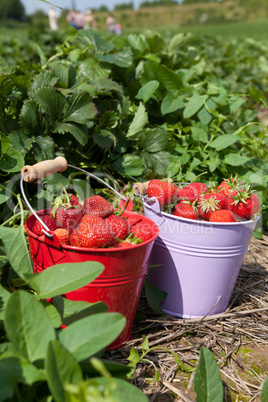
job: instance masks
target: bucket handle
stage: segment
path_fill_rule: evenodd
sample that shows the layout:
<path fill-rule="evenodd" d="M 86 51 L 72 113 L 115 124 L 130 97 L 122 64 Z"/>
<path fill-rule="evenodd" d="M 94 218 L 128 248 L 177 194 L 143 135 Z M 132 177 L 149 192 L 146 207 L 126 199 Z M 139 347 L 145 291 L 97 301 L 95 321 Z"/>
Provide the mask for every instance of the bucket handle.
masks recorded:
<path fill-rule="evenodd" d="M 20 186 L 22 195 L 26 204 L 33 214 L 43 227 L 42 231 L 49 237 L 53 237 L 53 233 L 50 233 L 50 231 L 46 224 L 45 224 L 34 210 L 30 204 L 25 194 L 23 186 L 23 182 L 31 182 L 39 178 L 46 177 L 53 174 L 57 172 L 61 172 L 65 171 L 68 167 L 73 168 L 84 173 L 100 182 L 110 189 L 116 194 L 123 200 L 127 202 L 128 199 L 122 195 L 116 190 L 111 186 L 105 182 L 105 181 L 81 168 L 68 164 L 66 158 L 59 156 L 54 159 L 42 161 L 37 163 L 33 165 L 25 165 L 21 170 L 21 175 Z"/>

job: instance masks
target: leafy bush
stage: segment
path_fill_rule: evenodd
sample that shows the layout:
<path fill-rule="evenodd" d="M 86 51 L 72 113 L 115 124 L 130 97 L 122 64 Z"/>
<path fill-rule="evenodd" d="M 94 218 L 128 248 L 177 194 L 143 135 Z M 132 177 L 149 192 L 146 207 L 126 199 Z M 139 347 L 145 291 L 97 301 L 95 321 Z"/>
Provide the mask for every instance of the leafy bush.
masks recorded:
<path fill-rule="evenodd" d="M 71 165 L 83 167 L 106 176 L 114 183 L 119 180 L 130 183 L 155 177 L 171 177 L 176 181 L 191 181 L 201 174 L 205 182 L 216 182 L 236 173 L 258 190 L 264 205 L 267 201 L 268 159 L 267 154 L 267 127 L 258 118 L 259 109 L 266 108 L 267 78 L 267 48 L 262 44 L 248 39 L 241 43 L 235 41 L 225 42 L 209 37 L 198 37 L 190 33 L 175 35 L 167 44 L 161 35 L 151 31 L 140 34 L 110 36 L 106 33 L 101 36 L 92 31 L 73 31 L 61 45 L 55 44 L 54 53 L 42 35 L 41 45 L 31 43 L 34 58 L 38 55 L 40 62 L 30 66 L 24 52 L 20 58 L 17 51 L 12 69 L 6 66 L 0 77 L 1 96 L 0 121 L 2 157 L 0 164 L 2 187 L 10 187 L 10 179 L 24 165 L 63 154 Z M 263 227 L 267 230 L 267 210 L 263 209 Z M 4 189 L 0 201 L 5 204 L 9 195 Z M 18 192 L 15 180 L 10 193 Z M 9 213 L 5 206 L 2 217 Z"/>

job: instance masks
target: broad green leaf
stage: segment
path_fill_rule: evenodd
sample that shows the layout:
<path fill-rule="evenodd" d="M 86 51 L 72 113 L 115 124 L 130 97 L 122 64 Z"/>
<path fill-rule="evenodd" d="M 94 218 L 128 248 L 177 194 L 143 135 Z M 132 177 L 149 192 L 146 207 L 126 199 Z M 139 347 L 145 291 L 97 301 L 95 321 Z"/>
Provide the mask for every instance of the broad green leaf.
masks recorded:
<path fill-rule="evenodd" d="M 49 159 L 54 159 L 55 155 L 54 150 L 55 145 L 53 140 L 52 137 L 43 135 L 41 136 L 35 137 L 34 140 L 32 148 L 35 156 L 36 161 L 38 162 Z"/>
<path fill-rule="evenodd" d="M 210 146 L 214 148 L 218 151 L 222 150 L 232 145 L 241 139 L 240 138 L 238 135 L 234 134 L 226 134 L 218 137 L 209 144 Z"/>
<path fill-rule="evenodd" d="M 36 74 L 30 86 L 29 90 L 29 94 L 31 98 L 34 98 L 35 93 L 41 88 L 48 85 L 50 86 L 54 86 L 57 82 L 58 80 L 53 74 L 51 71 L 50 71 L 41 72 L 41 73 L 37 75 Z"/>
<path fill-rule="evenodd" d="M 4 154 L 2 154 L 0 162 L 0 169 L 6 172 L 12 173 L 13 172 L 17 172 L 21 170 L 25 163 L 24 162 L 24 158 L 22 154 L 14 149 L 10 146 Z"/>
<path fill-rule="evenodd" d="M 29 361 L 32 362 L 36 361 L 45 357 L 47 346 L 50 340 L 55 339 L 55 332 L 43 305 L 34 295 L 22 290 L 16 290 L 11 296 L 8 301 L 5 312 L 5 323 L 4 323 L 7 336 L 10 341 L 14 346 L 17 351 Z"/>
<path fill-rule="evenodd" d="M 84 146 L 87 144 L 88 140 L 88 130 L 86 126 L 75 123 L 67 123 L 61 122 L 56 124 L 56 131 L 61 134 L 63 134 L 67 132 L 71 133 L 76 140 L 82 145 Z"/>
<path fill-rule="evenodd" d="M 151 283 L 147 281 L 145 281 L 145 285 L 146 297 L 149 305 L 155 313 L 160 314 L 162 313 L 162 308 L 161 304 L 165 299 L 167 295 L 168 294 L 164 291 L 160 289 Z M 154 269 L 153 267 L 149 269 Z"/>
<path fill-rule="evenodd" d="M 34 99 L 41 105 L 48 114 L 50 119 L 53 124 L 57 121 L 61 121 L 63 117 L 63 113 L 66 102 L 65 97 L 58 91 L 53 87 L 52 87 L 46 86 L 48 87 L 43 87 L 38 90 L 34 95 Z"/>
<path fill-rule="evenodd" d="M 113 135 L 110 131 L 102 129 L 103 130 L 96 129 L 93 134 L 93 138 L 95 142 L 96 142 L 98 146 L 104 149 L 108 149 L 112 147 L 115 139 Z"/>
<path fill-rule="evenodd" d="M 195 39 L 195 38 L 194 34 L 187 32 L 183 33 L 179 33 L 177 34 L 170 40 L 168 48 L 168 52 L 172 54 L 175 53 L 173 52 L 182 48 L 186 45 L 194 41 Z"/>
<path fill-rule="evenodd" d="M 129 34 L 127 37 L 127 41 L 131 47 L 138 51 L 143 53 L 144 51 L 148 49 L 148 44 L 143 36 L 138 34 Z"/>
<path fill-rule="evenodd" d="M 266 102 L 266 96 L 260 91 L 255 87 L 254 86 L 250 86 L 249 89 L 249 93 L 251 97 L 256 101 L 254 102 L 258 102 L 262 101 Z"/>
<path fill-rule="evenodd" d="M 216 103 L 210 97 L 206 102 L 204 106 L 200 109 L 198 113 L 198 117 L 201 123 L 205 126 L 209 125 L 213 118 L 213 114 L 209 112 L 214 111 L 215 113 L 216 107 Z"/>
<path fill-rule="evenodd" d="M 225 156 L 224 161 L 227 164 L 233 166 L 240 166 L 244 164 L 249 161 L 249 158 L 246 156 L 242 156 L 236 153 L 229 153 L 229 154 Z"/>
<path fill-rule="evenodd" d="M 88 182 L 84 179 L 74 179 L 72 182 L 75 192 L 81 200 L 83 203 L 87 197 L 91 195 L 93 195 L 93 191 L 91 187 Z"/>
<path fill-rule="evenodd" d="M 104 269 L 103 265 L 98 262 L 92 261 L 85 261 L 87 262 L 58 264 L 50 267 L 37 274 L 26 275 L 26 280 L 36 292 L 40 298 L 52 298 L 55 296 L 67 293 L 89 284 L 101 274 Z"/>
<path fill-rule="evenodd" d="M 91 96 L 86 92 L 79 92 L 73 94 L 68 100 L 68 106 L 64 114 L 63 122 L 75 122 L 80 124 L 84 124 L 95 117 L 97 113 L 97 110 L 91 99 Z"/>
<path fill-rule="evenodd" d="M 137 99 L 140 99 L 145 103 L 150 99 L 159 86 L 159 82 L 155 80 L 152 80 L 148 82 L 143 86 L 139 89 L 139 91 L 136 96 Z"/>
<path fill-rule="evenodd" d="M 181 90 L 184 86 L 182 81 L 179 75 L 171 69 L 166 66 L 162 64 L 160 67 L 160 72 L 163 84 L 167 90 L 167 91 L 171 92 L 174 97 L 177 97 L 179 94 L 179 90 Z"/>
<path fill-rule="evenodd" d="M 74 357 L 60 342 L 55 339 L 49 343 L 46 356 L 45 362 L 45 366 L 46 374 L 48 385 L 53 397 L 56 402 L 64 402 L 66 401 L 64 388 L 67 383 L 71 384 L 80 383 L 83 379 L 82 370 Z"/>
<path fill-rule="evenodd" d="M 12 294 L 8 291 L 0 284 L 0 321 L 4 321 L 4 317 L 6 305 L 11 295 Z"/>
<path fill-rule="evenodd" d="M 161 152 L 150 153 L 146 152 L 142 152 L 142 156 L 144 160 L 145 165 L 150 167 L 153 171 L 155 176 L 166 177 L 166 170 L 169 164 L 172 160 L 172 157 L 170 153 L 165 151 L 159 151 Z"/>
<path fill-rule="evenodd" d="M 58 311 L 54 305 L 54 298 L 53 300 L 53 304 L 50 303 L 44 300 L 45 301 L 42 301 L 45 308 L 45 310 L 48 316 L 53 327 L 54 328 L 58 328 L 61 326 L 62 322 L 61 317 Z"/>
<path fill-rule="evenodd" d="M 113 44 L 108 42 L 98 34 L 92 30 L 79 30 L 78 34 L 77 35 L 77 39 L 82 43 L 88 47 L 94 46 L 96 52 L 103 54 L 110 52 L 114 49 L 114 45 Z"/>
<path fill-rule="evenodd" d="M 178 161 L 169 163 L 169 165 L 167 167 L 167 177 L 174 177 L 179 172 L 181 168 L 181 164 L 179 160 Z"/>
<path fill-rule="evenodd" d="M 83 75 L 93 81 L 96 81 L 100 79 L 108 78 L 110 73 L 109 69 L 102 66 L 100 64 L 97 59 L 93 58 L 88 58 L 80 62 L 79 60 L 78 73 Z"/>
<path fill-rule="evenodd" d="M 261 394 L 261 402 L 268 402 L 268 378 L 267 376 L 264 382 L 263 382 Z"/>
<path fill-rule="evenodd" d="M 12 131 L 14 132 L 10 133 L 9 138 L 12 144 L 13 149 L 18 152 L 24 157 L 27 152 L 32 148 L 32 145 L 35 139 L 34 137 L 29 137 L 22 131 Z"/>
<path fill-rule="evenodd" d="M 186 120 L 187 119 L 191 117 L 199 111 L 204 104 L 207 98 L 207 95 L 200 95 L 196 93 L 189 99 L 189 100 L 183 112 L 183 116 Z"/>
<path fill-rule="evenodd" d="M 164 115 L 170 113 L 172 113 L 179 109 L 183 108 L 184 104 L 184 95 L 176 96 L 173 95 L 172 92 L 168 92 L 166 96 L 164 98 L 161 104 L 161 113 Z"/>
<path fill-rule="evenodd" d="M 229 101 L 230 106 L 230 110 L 233 112 L 239 109 L 246 101 L 246 100 L 237 95 L 233 96 L 232 96 Z"/>
<path fill-rule="evenodd" d="M 133 57 L 132 53 L 130 49 L 122 49 L 121 51 L 117 53 L 100 55 L 99 54 L 95 55 L 96 59 L 97 59 L 101 62 L 103 62 L 116 65 L 123 68 L 127 68 L 131 67 L 133 61 Z"/>
<path fill-rule="evenodd" d="M 113 397 L 115 402 L 129 401 L 134 402 L 148 402 L 148 398 L 147 397 L 140 389 L 124 380 L 117 378 L 113 378 L 113 380 L 112 380 L 116 385 L 117 386 L 113 388 L 112 397 Z M 103 377 L 99 377 L 91 381 L 104 388 L 108 386 L 110 382 L 109 383 L 109 379 Z"/>
<path fill-rule="evenodd" d="M 194 389 L 196 393 L 196 402 L 203 402 L 215 401 L 223 402 L 223 387 L 218 366 L 214 357 L 211 351 L 207 347 L 202 346 L 200 350 L 200 358 L 198 366 L 195 373 L 194 384 Z"/>
<path fill-rule="evenodd" d="M 106 312 L 108 313 L 93 314 L 73 323 L 60 332 L 59 339 L 61 342 L 75 357 L 79 361 L 89 358 L 113 342 L 120 334 L 124 328 L 126 323 L 126 319 L 122 314 Z"/>
<path fill-rule="evenodd" d="M 169 142 L 169 135 L 167 131 L 165 129 L 161 128 L 157 128 L 155 129 L 148 129 L 144 131 L 138 142 L 139 146 L 139 148 L 146 152 L 150 152 L 154 153 L 165 149 Z"/>
<path fill-rule="evenodd" d="M 91 303 L 84 301 L 73 301 L 61 296 L 57 296 L 53 298 L 53 304 L 59 313 L 62 319 L 63 325 L 68 325 L 75 321 L 92 314 L 107 312 L 109 308 L 105 303 L 101 302 Z"/>
<path fill-rule="evenodd" d="M 136 366 L 139 362 L 140 361 L 140 357 L 138 351 L 132 347 L 130 350 L 130 351 L 129 355 L 127 359 L 130 363 L 128 364 L 133 365 L 136 367 Z"/>
<path fill-rule="evenodd" d="M 139 176 L 143 174 L 144 168 L 142 160 L 139 156 L 127 154 L 124 154 L 123 156 L 116 160 L 113 164 L 113 165 L 122 175 L 131 176 Z"/>
<path fill-rule="evenodd" d="M 192 134 L 193 138 L 196 142 L 200 142 L 207 143 L 208 141 L 208 134 L 204 129 L 197 127 L 192 126 L 191 129 Z"/>
<path fill-rule="evenodd" d="M 148 116 L 145 107 L 141 102 L 140 104 L 137 111 L 136 112 L 133 120 L 129 127 L 128 131 L 126 135 L 127 138 L 136 138 L 147 123 L 148 121 Z"/>
<path fill-rule="evenodd" d="M 9 198 L 10 198 L 10 194 L 8 193 L 7 192 L 5 188 L 0 187 L 0 204 L 2 204 L 6 203 Z"/>
<path fill-rule="evenodd" d="M 30 274 L 32 271 L 32 262 L 29 255 L 29 251 L 27 246 L 25 237 L 24 232 L 22 227 L 16 228 L 12 228 L 0 226 L 0 237 L 2 240 L 6 254 L 12 267 L 15 271 L 21 278 L 25 278 L 25 274 Z"/>
<path fill-rule="evenodd" d="M 115 92 L 123 94 L 123 89 L 119 84 L 115 82 L 110 79 L 106 79 L 104 78 L 102 79 L 97 80 L 99 81 L 94 82 L 94 87 L 97 93 L 101 93 L 102 94 Z"/>
<path fill-rule="evenodd" d="M 104 366 L 107 371 L 112 374 L 113 377 L 119 378 L 126 379 L 128 375 L 132 373 L 132 368 L 124 364 L 120 363 L 119 362 L 106 359 L 100 359 L 101 362 Z M 93 365 L 92 366 L 91 359 L 88 361 L 84 361 L 80 362 L 80 365 L 84 374 L 88 377 L 96 377 L 96 373 L 99 373 Z"/>
<path fill-rule="evenodd" d="M 0 402 L 8 400 L 13 400 L 13 396 L 18 382 L 22 382 L 23 377 L 22 376 L 22 370 L 19 363 L 18 359 L 14 357 L 9 357 L 4 359 L 0 360 L 0 390 L 1 388 L 0 397 Z"/>

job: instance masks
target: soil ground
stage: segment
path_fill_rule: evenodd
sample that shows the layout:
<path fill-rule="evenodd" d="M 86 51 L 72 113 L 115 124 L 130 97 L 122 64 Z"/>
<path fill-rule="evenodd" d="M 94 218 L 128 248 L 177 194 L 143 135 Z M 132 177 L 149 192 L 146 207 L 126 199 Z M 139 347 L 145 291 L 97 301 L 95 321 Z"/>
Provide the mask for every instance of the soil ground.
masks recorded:
<path fill-rule="evenodd" d="M 113 353 L 112 359 L 127 364 L 131 348 L 136 349 L 141 357 L 144 335 L 148 340 L 149 348 L 155 348 L 148 352 L 143 360 L 137 363 L 134 373 L 133 383 L 146 394 L 150 402 L 183 401 L 195 401 L 196 395 L 194 389 L 194 375 L 195 371 L 189 372 L 178 366 L 171 353 L 175 353 L 186 367 L 195 369 L 198 364 L 201 346 L 205 346 L 212 351 L 217 362 L 224 388 L 224 401 L 260 401 L 262 385 L 268 374 L 268 235 L 260 239 L 252 238 L 237 280 L 227 311 L 223 314 L 205 317 L 201 319 L 180 319 L 167 315 L 155 315 L 147 303 L 146 296 L 142 294 L 138 309 L 138 313 L 143 315 L 144 320 L 134 324 L 132 338 L 122 347 Z M 160 374 L 158 381 L 154 380 L 156 371 Z"/>

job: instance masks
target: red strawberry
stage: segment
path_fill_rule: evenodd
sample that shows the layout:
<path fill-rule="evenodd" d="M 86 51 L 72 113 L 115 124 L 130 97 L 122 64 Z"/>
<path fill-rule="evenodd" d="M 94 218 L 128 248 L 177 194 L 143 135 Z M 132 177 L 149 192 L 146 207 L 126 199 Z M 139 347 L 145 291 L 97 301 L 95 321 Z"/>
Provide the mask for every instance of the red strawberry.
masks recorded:
<path fill-rule="evenodd" d="M 68 245 L 69 243 L 69 233 L 66 229 L 62 228 L 56 228 L 58 229 L 54 230 L 54 234 L 56 235 L 58 239 L 60 244 L 63 244 Z"/>
<path fill-rule="evenodd" d="M 120 242 L 116 244 L 115 248 L 127 248 L 132 247 L 135 245 L 130 242 L 128 242 L 122 241 L 124 242 Z"/>
<path fill-rule="evenodd" d="M 81 247 L 95 248 L 112 247 L 116 245 L 116 238 L 115 234 L 109 224 L 105 222 L 105 220 L 98 216 L 89 215 L 85 215 L 82 219 L 78 229 L 78 241 Z"/>
<path fill-rule="evenodd" d="M 177 187 L 171 183 L 158 179 L 154 179 L 149 182 L 148 187 L 148 193 L 147 193 L 150 198 L 153 197 L 157 198 L 161 208 L 164 208 L 173 202 L 176 195 L 177 189 Z"/>
<path fill-rule="evenodd" d="M 259 200 L 256 194 L 255 194 L 251 191 L 249 191 L 249 186 L 247 186 L 242 190 L 238 191 L 237 195 L 231 197 L 233 201 L 230 201 L 229 206 L 230 210 L 234 213 L 234 215 L 242 219 L 247 220 L 251 219 L 259 210 L 260 209 L 260 205 Z"/>
<path fill-rule="evenodd" d="M 179 190 L 178 194 L 180 198 L 186 198 L 190 201 L 194 201 L 194 200 L 199 198 L 200 194 L 203 193 L 207 192 L 208 188 L 208 187 L 205 183 L 199 182 L 194 182 L 189 184 L 181 190 Z"/>
<path fill-rule="evenodd" d="M 101 196 L 97 195 L 93 196 L 91 196 L 87 198 L 86 199 L 83 206 L 83 214 L 86 215 L 91 215 L 98 216 L 102 218 L 104 218 L 112 214 L 113 214 L 114 210 L 113 206 L 105 199 Z"/>
<path fill-rule="evenodd" d="M 179 201 L 174 207 L 172 211 L 172 214 L 176 216 L 197 220 L 198 218 L 198 213 L 197 209 L 193 203 L 185 201 Z"/>
<path fill-rule="evenodd" d="M 78 237 L 78 231 L 79 227 L 78 227 L 75 229 L 74 230 L 70 236 L 70 244 L 71 246 L 80 247 L 80 245 Z"/>
<path fill-rule="evenodd" d="M 225 196 L 229 196 L 233 195 L 236 191 L 236 189 L 240 187 L 241 183 L 240 179 L 239 181 L 236 177 L 234 178 L 229 178 L 225 179 L 218 185 L 217 190 L 224 194 Z"/>
<path fill-rule="evenodd" d="M 198 207 L 198 211 L 200 218 L 205 220 L 209 220 L 209 218 L 210 214 L 216 210 L 225 209 L 226 207 L 226 197 L 222 194 L 219 192 L 214 191 L 216 192 L 212 192 L 202 195 L 199 200 Z"/>
<path fill-rule="evenodd" d="M 148 222 L 137 221 L 134 225 L 131 226 L 130 230 L 134 235 L 137 239 L 141 239 L 143 243 L 144 242 L 150 239 L 154 236 L 154 233 L 150 224 L 146 223 Z"/>
<path fill-rule="evenodd" d="M 223 210 L 217 210 L 211 213 L 209 217 L 209 221 L 214 222 L 236 222 L 234 216 L 231 211 L 226 209 L 221 209 Z"/>
<path fill-rule="evenodd" d="M 69 206 L 69 207 L 65 205 L 61 207 L 59 207 L 56 211 L 55 216 L 57 227 L 64 228 L 66 228 L 70 234 L 71 234 L 73 230 L 77 227 L 83 216 L 82 207 L 79 203 L 79 205 Z"/>
<path fill-rule="evenodd" d="M 130 227 L 128 222 L 124 217 L 116 215 L 109 215 L 105 220 L 110 226 L 118 239 L 124 239 L 129 235 L 130 231 Z"/>
<path fill-rule="evenodd" d="M 55 218 L 49 215 L 45 215 L 40 217 L 40 219 L 43 221 L 50 231 L 54 231 L 57 228 Z M 32 230 L 36 235 L 40 236 L 44 234 L 42 230 L 44 228 L 40 222 L 36 219 L 36 220 L 32 228 Z"/>
<path fill-rule="evenodd" d="M 68 194 L 70 198 L 70 204 L 73 205 L 80 205 L 80 204 L 79 200 L 77 196 L 73 194 Z"/>

